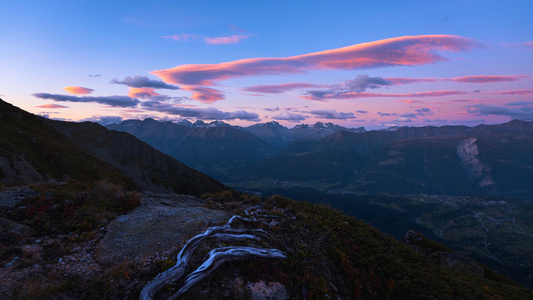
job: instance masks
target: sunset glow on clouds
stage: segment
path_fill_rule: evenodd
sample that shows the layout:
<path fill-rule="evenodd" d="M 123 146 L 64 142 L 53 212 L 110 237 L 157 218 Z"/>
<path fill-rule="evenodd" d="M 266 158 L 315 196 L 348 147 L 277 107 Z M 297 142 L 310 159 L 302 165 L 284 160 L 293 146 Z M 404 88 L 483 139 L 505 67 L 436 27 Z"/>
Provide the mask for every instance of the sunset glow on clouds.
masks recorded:
<path fill-rule="evenodd" d="M 385 94 L 381 93 L 351 92 L 347 92 L 336 94 L 329 94 L 311 93 L 310 95 L 306 95 L 300 96 L 304 99 L 311 100 L 317 100 L 322 101 L 326 99 L 352 99 L 365 98 L 388 97 L 438 97 L 445 96 L 462 94 L 466 94 L 468 92 L 460 91 L 431 91 L 429 92 L 412 93 L 404 94 Z M 314 90 L 310 92 L 315 92 Z"/>
<path fill-rule="evenodd" d="M 283 58 L 254 58 L 216 64 L 197 64 L 183 65 L 168 69 L 151 71 L 151 73 L 161 78 L 164 82 L 176 84 L 197 85 L 213 85 L 215 81 L 226 80 L 233 78 L 252 76 L 302 73 L 311 70 L 324 70 L 328 69 L 345 70 L 363 69 L 390 66 L 412 66 L 428 64 L 448 60 L 434 51 L 448 51 L 455 52 L 466 51 L 481 47 L 481 43 L 463 37 L 448 35 L 427 35 L 425 36 L 408 36 L 358 44 L 341 48 Z"/>
<path fill-rule="evenodd" d="M 247 91 L 261 93 L 275 94 L 282 93 L 296 89 L 309 88 L 315 88 L 324 87 L 323 85 L 319 85 L 306 83 L 283 83 L 285 84 L 273 85 L 260 85 L 247 87 L 242 89 L 243 91 Z"/>
<path fill-rule="evenodd" d="M 55 104 L 42 104 L 44 105 L 35 106 L 40 108 L 55 109 L 69 108 L 66 106 Z"/>
<path fill-rule="evenodd" d="M 188 34 L 176 34 L 169 36 L 162 36 L 162 38 L 169 39 L 177 41 L 203 40 L 205 43 L 214 45 L 235 44 L 240 42 L 245 39 L 252 37 L 253 35 L 249 34 L 241 35 L 236 35 L 216 37 L 201 36 Z"/>
<path fill-rule="evenodd" d="M 90 93 L 94 91 L 93 89 L 82 87 L 72 86 L 69 86 L 62 88 L 69 93 L 77 95 L 85 95 Z"/>
<path fill-rule="evenodd" d="M 148 98 L 152 96 L 159 96 L 161 95 L 157 93 L 151 88 L 136 88 L 130 87 L 129 89 L 128 96 L 134 98 Z"/>
<path fill-rule="evenodd" d="M 0 21 L 12 34 L 0 35 L 0 45 L 9 45 L 0 57 L 2 67 L 3 99 L 31 112 L 69 120 L 91 120 L 104 123 L 131 118 L 221 120 L 243 126 L 274 120 L 289 127 L 299 123 L 330 122 L 349 127 L 381 128 L 391 126 L 453 125 L 506 122 L 514 118 L 533 119 L 533 33 L 525 28 L 533 28 L 533 21 L 521 0 L 498 1 L 488 0 L 478 6 L 457 0 L 433 2 L 425 4 L 383 0 L 378 3 L 354 1 L 324 5 L 317 2 L 277 1 L 262 4 L 237 1 L 226 2 L 162 3 L 130 1 L 127 9 L 114 2 L 95 2 L 106 6 L 106 16 L 96 6 L 72 1 L 61 5 L 30 0 L 32 5 L 22 5 L 16 1 L 4 3 L 3 8 L 11 13 Z M 37 39 L 22 39 L 37 34 Z M 55 109 L 44 114 L 43 109 Z"/>

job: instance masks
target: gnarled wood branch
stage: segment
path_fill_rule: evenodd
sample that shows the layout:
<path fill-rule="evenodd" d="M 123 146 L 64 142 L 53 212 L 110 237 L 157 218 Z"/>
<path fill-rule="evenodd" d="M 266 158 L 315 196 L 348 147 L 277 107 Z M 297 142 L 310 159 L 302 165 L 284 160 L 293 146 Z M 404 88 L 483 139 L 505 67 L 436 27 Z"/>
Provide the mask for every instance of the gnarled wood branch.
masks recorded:
<path fill-rule="evenodd" d="M 175 282 L 183 276 L 188 263 L 193 252 L 202 241 L 209 237 L 215 237 L 230 241 L 231 240 L 241 240 L 252 239 L 256 240 L 261 239 L 251 234 L 262 234 L 267 235 L 268 233 L 261 229 L 240 229 L 232 228 L 231 226 L 236 219 L 245 222 L 253 222 L 258 220 L 246 218 L 235 214 L 225 225 L 219 226 L 214 226 L 209 228 L 204 232 L 190 239 L 182 249 L 177 256 L 177 262 L 173 267 L 162 273 L 158 274 L 154 280 L 143 287 L 140 294 L 140 300 L 150 300 L 164 286 Z"/>
<path fill-rule="evenodd" d="M 207 260 L 197 269 L 188 276 L 185 283 L 180 290 L 168 299 L 175 299 L 184 293 L 192 286 L 206 277 L 215 270 L 217 267 L 226 262 L 244 259 L 254 256 L 272 258 L 286 258 L 286 254 L 277 249 L 266 249 L 251 247 L 224 247 L 215 249 L 209 252 Z"/>

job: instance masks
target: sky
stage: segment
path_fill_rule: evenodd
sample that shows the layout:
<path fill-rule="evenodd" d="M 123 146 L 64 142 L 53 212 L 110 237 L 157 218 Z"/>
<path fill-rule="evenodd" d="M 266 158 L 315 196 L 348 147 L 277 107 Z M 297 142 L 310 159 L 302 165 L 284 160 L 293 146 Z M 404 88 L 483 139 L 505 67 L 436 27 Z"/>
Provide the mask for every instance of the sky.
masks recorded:
<path fill-rule="evenodd" d="M 244 126 L 273 121 L 288 127 L 319 122 L 330 122 L 347 127 L 384 128 L 394 126 L 426 126 L 495 124 L 517 119 L 533 121 L 533 1 L 451 0 L 397 1 L 292 1 L 201 1 L 5 1 L 1 0 L 2 16 L 0 20 L 0 96 L 3 100 L 32 113 L 59 120 L 110 123 L 128 119 L 151 118 L 170 121 L 223 121 L 230 124 Z"/>

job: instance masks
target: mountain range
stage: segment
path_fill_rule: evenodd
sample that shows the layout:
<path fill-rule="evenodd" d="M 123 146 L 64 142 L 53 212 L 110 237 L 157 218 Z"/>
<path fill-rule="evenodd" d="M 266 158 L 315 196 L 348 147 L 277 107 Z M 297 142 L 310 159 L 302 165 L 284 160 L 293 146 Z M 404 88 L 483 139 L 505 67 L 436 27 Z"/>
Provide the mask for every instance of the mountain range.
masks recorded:
<path fill-rule="evenodd" d="M 533 189 L 530 184 L 533 179 L 533 157 L 531 153 L 533 138 L 533 122 L 516 120 L 498 125 L 423 127 L 396 127 L 385 130 L 367 131 L 363 128 L 349 129 L 332 124 L 299 125 L 289 130 L 276 122 L 272 122 L 243 127 L 231 126 L 222 122 L 186 126 L 169 122 L 159 122 L 152 119 L 125 121 L 119 124 L 107 125 L 109 129 L 124 131 L 132 134 L 163 152 L 233 187 L 248 190 L 259 190 L 281 183 L 288 186 L 304 186 L 322 191 L 333 191 L 345 193 L 417 193 L 450 195 L 481 194 L 501 195 L 517 197 L 533 197 Z"/>

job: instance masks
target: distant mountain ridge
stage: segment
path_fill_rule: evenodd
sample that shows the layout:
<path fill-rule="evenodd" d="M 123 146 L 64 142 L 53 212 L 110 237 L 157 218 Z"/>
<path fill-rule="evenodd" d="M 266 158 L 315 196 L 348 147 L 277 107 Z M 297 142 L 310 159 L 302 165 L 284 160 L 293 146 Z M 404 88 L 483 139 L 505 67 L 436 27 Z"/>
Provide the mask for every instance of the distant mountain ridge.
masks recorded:
<path fill-rule="evenodd" d="M 241 177 L 245 178 L 253 175 L 256 181 L 272 182 L 278 180 L 291 180 L 292 184 L 313 187 L 305 183 L 311 179 L 330 183 L 328 188 L 347 192 L 366 193 L 384 192 L 389 193 L 417 193 L 458 195 L 477 194 L 493 194 L 533 198 L 533 190 L 530 183 L 533 179 L 533 122 L 515 120 L 504 124 L 492 125 L 480 125 L 475 127 L 457 126 L 431 127 L 404 127 L 391 131 L 371 131 L 360 133 L 340 131 L 319 140 L 303 140 L 297 141 L 278 151 L 277 156 L 261 161 L 250 167 Z M 315 172 L 305 171 L 302 166 L 308 165 L 307 170 L 311 169 L 314 160 L 309 157 L 322 157 L 319 161 L 325 171 Z M 331 176 L 326 174 L 345 174 L 342 178 Z M 309 178 L 310 174 L 316 174 L 315 178 Z M 344 161 L 339 161 L 339 157 L 344 157 Z"/>
<path fill-rule="evenodd" d="M 533 179 L 533 122 L 515 120 L 507 123 L 494 125 L 456 126 L 395 127 L 388 130 L 367 131 L 362 128 L 349 130 L 330 123 L 302 124 L 289 129 L 276 122 L 257 124 L 242 129 L 221 122 L 203 123 L 202 127 L 185 126 L 169 122 L 159 122 L 151 119 L 126 121 L 106 127 L 131 133 L 165 153 L 230 185 L 247 190 L 268 188 L 282 181 L 288 186 L 302 186 L 346 193 L 418 193 L 460 195 L 475 194 L 492 194 L 517 197 L 533 197 L 533 189 L 530 185 Z"/>
<path fill-rule="evenodd" d="M 256 162 L 275 155 L 276 151 L 292 142 L 302 139 L 318 140 L 331 134 L 343 130 L 354 132 L 364 132 L 365 128 L 350 129 L 330 123 L 317 122 L 313 125 L 300 124 L 291 129 L 282 126 L 277 122 L 260 123 L 247 127 L 232 126 L 221 121 L 214 121 L 210 123 L 205 123 L 199 120 L 194 123 L 185 120 L 177 123 L 158 121 L 148 118 L 144 120 L 127 120 L 117 124 L 112 124 L 105 126 L 109 129 L 128 132 L 159 150 L 171 156 L 193 168 L 198 169 L 220 180 L 227 178 L 227 170 L 244 167 Z"/>

